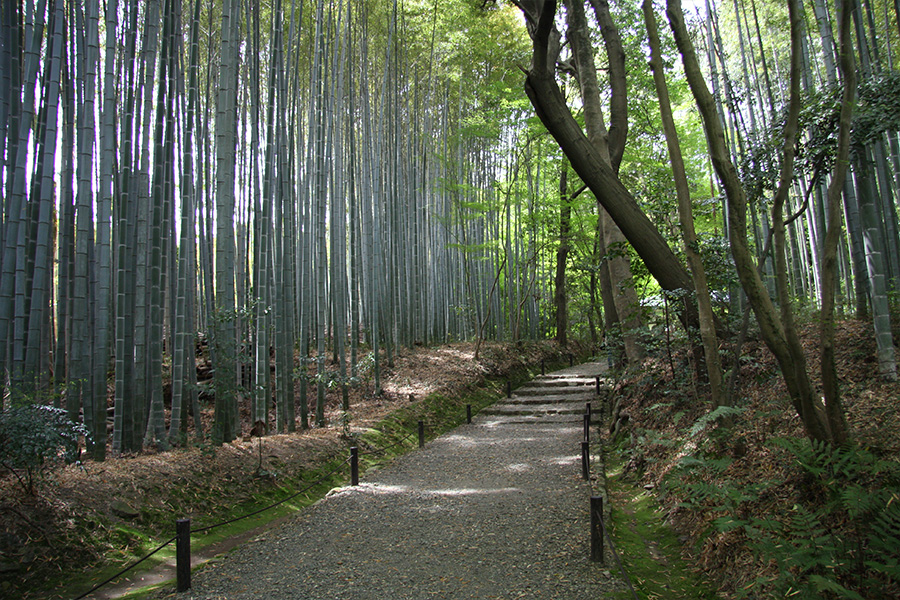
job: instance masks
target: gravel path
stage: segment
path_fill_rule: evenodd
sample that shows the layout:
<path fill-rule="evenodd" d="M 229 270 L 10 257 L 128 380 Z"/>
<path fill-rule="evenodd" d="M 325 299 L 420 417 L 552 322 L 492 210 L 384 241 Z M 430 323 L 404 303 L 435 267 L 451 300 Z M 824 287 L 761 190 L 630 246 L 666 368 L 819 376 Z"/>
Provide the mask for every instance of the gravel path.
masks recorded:
<path fill-rule="evenodd" d="M 581 419 L 535 418 L 526 422 L 514 416 L 480 415 L 467 424 L 363 477 L 359 486 L 340 488 L 287 523 L 271 530 L 193 574 L 193 590 L 173 596 L 180 599 L 283 599 L 326 600 L 555 598 L 600 600 L 621 584 L 606 569 L 589 561 L 589 485 L 581 479 L 580 448 L 582 429 Z M 582 375 L 600 365 L 582 365 L 563 373 Z"/>

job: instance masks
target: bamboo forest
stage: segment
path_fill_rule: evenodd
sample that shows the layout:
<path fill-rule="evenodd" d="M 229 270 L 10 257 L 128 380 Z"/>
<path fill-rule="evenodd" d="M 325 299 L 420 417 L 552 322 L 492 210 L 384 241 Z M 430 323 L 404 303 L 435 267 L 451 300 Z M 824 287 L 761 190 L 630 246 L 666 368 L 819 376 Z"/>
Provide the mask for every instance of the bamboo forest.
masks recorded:
<path fill-rule="evenodd" d="M 900 298 L 900 0 L 3 0 L 0 26 L 0 464 L 4 469 L 0 514 L 25 511 L 7 492 L 19 488 L 38 505 L 62 474 L 161 456 L 208 456 L 245 443 L 262 470 L 265 444 L 327 431 L 357 444 L 368 405 L 431 406 L 401 362 L 415 355 L 433 379 L 456 380 L 457 374 L 438 357 L 461 352 L 470 368 L 511 355 L 524 366 L 596 361 L 611 392 L 605 399 L 596 383 L 609 457 L 620 456 L 635 485 L 657 493 L 668 523 L 689 532 L 706 575 L 745 564 L 710 597 L 887 598 L 900 594 L 900 393 L 896 390 Z M 739 488 L 737 472 L 752 456 L 762 461 L 749 481 L 775 469 L 798 488 Z M 795 512 L 779 526 L 747 516 L 747 505 Z M 531 377 L 485 366 L 482 380 L 522 383 Z M 39 598 L 38 587 L 2 580 L 2 589 Z M 2 542 L 0 566 L 29 563 Z M 26 577 L 32 566 L 8 567 L 0 576 Z M 34 535 L 13 532 L 0 518 L 0 534 L 21 540 Z"/>

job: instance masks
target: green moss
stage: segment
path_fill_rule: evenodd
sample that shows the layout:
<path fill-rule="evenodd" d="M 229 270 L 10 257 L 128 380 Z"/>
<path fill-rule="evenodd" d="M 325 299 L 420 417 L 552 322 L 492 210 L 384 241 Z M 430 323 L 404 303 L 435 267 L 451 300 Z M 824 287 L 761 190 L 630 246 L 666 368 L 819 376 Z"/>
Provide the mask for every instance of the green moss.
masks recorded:
<path fill-rule="evenodd" d="M 652 495 L 623 475 L 622 460 L 609 452 L 607 483 L 611 506 L 611 532 L 620 557 L 640 598 L 674 600 L 711 600 L 717 597 L 710 584 L 693 571 L 680 554 L 681 544 L 676 533 L 665 524 L 664 517 Z M 629 591 L 619 593 L 616 597 L 623 600 L 632 598 Z M 613 564 L 611 570 L 617 569 Z"/>

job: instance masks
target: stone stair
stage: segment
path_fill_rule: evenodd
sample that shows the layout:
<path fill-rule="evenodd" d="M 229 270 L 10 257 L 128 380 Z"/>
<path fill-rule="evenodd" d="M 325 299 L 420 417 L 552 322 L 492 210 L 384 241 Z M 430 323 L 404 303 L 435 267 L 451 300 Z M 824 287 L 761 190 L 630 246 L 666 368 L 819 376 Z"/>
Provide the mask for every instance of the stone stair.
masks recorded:
<path fill-rule="evenodd" d="M 582 423 L 587 403 L 591 401 L 593 414 L 597 415 L 599 408 L 596 379 L 592 369 L 582 367 L 580 374 L 577 367 L 540 376 L 514 391 L 511 397 L 501 401 L 483 410 L 479 413 L 498 425 L 530 423 L 567 423 L 578 424 Z M 601 391 L 607 386 L 601 377 Z"/>

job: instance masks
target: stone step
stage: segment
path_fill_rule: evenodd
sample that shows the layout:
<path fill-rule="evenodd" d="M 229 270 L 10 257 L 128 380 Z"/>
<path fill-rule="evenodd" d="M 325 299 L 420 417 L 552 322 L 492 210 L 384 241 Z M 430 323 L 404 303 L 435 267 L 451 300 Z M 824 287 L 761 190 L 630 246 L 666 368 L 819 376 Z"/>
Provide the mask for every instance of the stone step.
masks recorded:
<path fill-rule="evenodd" d="M 502 402 L 505 404 L 547 404 L 566 403 L 577 404 L 583 406 L 587 402 L 595 400 L 596 396 L 591 392 L 585 392 L 579 395 L 571 394 L 562 395 L 558 394 L 548 394 L 529 396 L 521 396 L 515 395 L 511 398 Z"/>
<path fill-rule="evenodd" d="M 594 394 L 596 389 L 592 386 L 578 386 L 556 387 L 533 387 L 529 384 L 514 391 L 514 395 L 519 396 L 561 395 L 573 395 Z"/>
<path fill-rule="evenodd" d="M 580 404 L 559 403 L 555 404 L 541 404 L 519 405 L 513 404 L 495 405 L 482 410 L 480 414 L 491 415 L 551 415 L 555 414 L 576 415 L 583 415 L 585 407 Z"/>
<path fill-rule="evenodd" d="M 527 385 L 538 387 L 578 386 L 595 385 L 596 381 L 592 378 L 572 377 L 564 377 L 542 376 L 531 381 Z"/>
<path fill-rule="evenodd" d="M 553 372 L 542 375 L 536 376 L 534 380 L 546 380 L 550 379 L 563 380 L 567 379 L 576 380 L 582 380 L 595 381 L 597 375 L 588 375 L 583 373 L 579 373 L 563 371 Z M 601 375 L 599 375 L 601 379 L 605 378 Z"/>
<path fill-rule="evenodd" d="M 499 415 L 489 415 L 484 417 L 483 424 L 492 427 L 496 427 L 508 425 L 526 425 L 530 424 L 539 425 L 554 425 L 561 424 L 573 427 L 583 427 L 583 419 L 574 415 L 556 414 L 552 415 L 546 414 L 539 415 L 511 415 L 507 416 Z M 592 424 L 596 425 L 598 421 L 592 420 Z"/>

